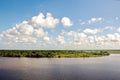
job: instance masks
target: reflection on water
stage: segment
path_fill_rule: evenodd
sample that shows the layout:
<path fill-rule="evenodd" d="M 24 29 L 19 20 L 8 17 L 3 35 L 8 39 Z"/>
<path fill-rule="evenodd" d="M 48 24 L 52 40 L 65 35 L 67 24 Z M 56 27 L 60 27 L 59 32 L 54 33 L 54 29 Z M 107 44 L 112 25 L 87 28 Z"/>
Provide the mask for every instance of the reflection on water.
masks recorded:
<path fill-rule="evenodd" d="M 1 57 L 0 60 L 0 80 L 120 80 L 120 54 L 112 54 L 109 56 L 93 58 L 9 58 Z"/>

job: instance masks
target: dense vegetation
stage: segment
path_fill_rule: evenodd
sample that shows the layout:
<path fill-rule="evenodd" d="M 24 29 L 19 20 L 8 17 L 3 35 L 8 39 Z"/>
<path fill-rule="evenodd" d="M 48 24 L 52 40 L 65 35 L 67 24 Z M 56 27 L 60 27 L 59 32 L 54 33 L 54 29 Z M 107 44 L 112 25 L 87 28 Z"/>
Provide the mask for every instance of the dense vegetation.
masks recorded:
<path fill-rule="evenodd" d="M 58 58 L 63 57 L 93 57 L 106 56 L 110 54 L 106 51 L 86 51 L 72 50 L 0 50 L 0 56 L 3 57 L 60 57 Z"/>

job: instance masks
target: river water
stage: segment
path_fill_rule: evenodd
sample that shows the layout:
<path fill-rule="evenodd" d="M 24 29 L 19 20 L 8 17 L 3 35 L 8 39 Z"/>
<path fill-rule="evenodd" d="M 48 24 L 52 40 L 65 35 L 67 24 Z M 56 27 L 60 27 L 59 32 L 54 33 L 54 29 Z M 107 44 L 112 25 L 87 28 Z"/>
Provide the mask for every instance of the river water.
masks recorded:
<path fill-rule="evenodd" d="M 0 80 L 120 80 L 120 54 L 112 54 L 109 56 L 102 57 L 90 58 L 14 58 L 0 57 Z"/>

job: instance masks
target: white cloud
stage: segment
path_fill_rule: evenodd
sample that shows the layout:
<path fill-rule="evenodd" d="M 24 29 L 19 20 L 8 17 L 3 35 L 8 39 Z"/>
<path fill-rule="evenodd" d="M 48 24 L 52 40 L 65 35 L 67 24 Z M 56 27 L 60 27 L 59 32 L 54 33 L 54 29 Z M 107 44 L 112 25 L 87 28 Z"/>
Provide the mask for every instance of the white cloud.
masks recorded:
<path fill-rule="evenodd" d="M 65 32 L 61 34 L 64 36 L 66 36 L 64 37 L 68 39 L 69 37 L 69 41 L 66 41 L 66 43 L 69 42 L 73 43 L 77 44 L 75 43 L 81 44 L 81 43 L 86 41 L 87 35 L 83 33 L 72 31 L 68 31 L 70 32 Z"/>
<path fill-rule="evenodd" d="M 101 31 L 97 29 L 90 29 L 88 28 L 83 31 L 83 32 L 89 34 L 96 34 Z"/>
<path fill-rule="evenodd" d="M 2 36 L 4 35 L 0 34 L 0 40 L 4 37 Z"/>
<path fill-rule="evenodd" d="M 42 28 L 38 28 L 40 29 L 36 29 L 35 32 L 34 32 L 37 37 L 43 37 L 47 35 L 49 33 L 45 32 L 44 31 Z"/>
<path fill-rule="evenodd" d="M 120 32 L 120 27 L 116 30 L 119 32 Z"/>
<path fill-rule="evenodd" d="M 24 36 L 26 37 L 16 37 L 16 42 L 25 43 L 36 43 L 37 41 L 37 39 L 29 36 Z"/>
<path fill-rule="evenodd" d="M 120 41 L 120 34 L 116 33 L 112 34 L 107 34 L 105 37 L 106 40 L 109 41 L 113 42 L 116 41 Z"/>
<path fill-rule="evenodd" d="M 34 28 L 30 25 L 24 22 L 23 23 L 17 24 L 16 25 L 16 26 L 12 28 L 5 31 L 3 31 L 2 35 L 5 37 L 11 38 L 19 36 L 32 35 L 33 31 L 34 33 Z"/>
<path fill-rule="evenodd" d="M 33 27 L 30 25 L 24 22 L 20 24 L 18 24 L 16 25 L 16 29 L 20 34 L 27 35 L 31 35 L 34 31 Z"/>
<path fill-rule="evenodd" d="M 119 17 L 115 17 L 115 20 L 119 20 Z"/>
<path fill-rule="evenodd" d="M 120 46 L 120 34 L 118 33 L 111 34 L 107 34 L 103 36 L 98 36 L 94 35 L 88 36 L 86 34 L 78 32 L 73 31 L 65 32 L 65 31 L 61 33 L 63 34 L 61 34 L 64 38 L 64 39 L 66 43 L 64 44 L 69 45 L 70 48 L 75 49 L 84 49 L 82 48 L 89 49 L 104 49 L 107 48 L 105 49 L 110 48 L 119 48 Z M 70 40 L 68 41 L 66 41 L 69 37 Z"/>
<path fill-rule="evenodd" d="M 89 20 L 88 21 L 89 24 L 102 21 L 104 19 L 100 17 L 98 18 L 92 18 Z"/>
<path fill-rule="evenodd" d="M 78 37 L 82 37 L 82 38 L 87 36 L 83 33 L 72 31 L 70 31 L 66 33 L 68 36 Z"/>
<path fill-rule="evenodd" d="M 112 30 L 114 28 L 111 26 L 107 26 L 102 30 Z"/>
<path fill-rule="evenodd" d="M 94 39 L 95 40 L 94 36 L 88 36 L 88 39 L 90 43 L 94 43 Z"/>
<path fill-rule="evenodd" d="M 46 36 L 42 39 L 45 41 L 50 41 L 50 38 L 47 36 Z"/>
<path fill-rule="evenodd" d="M 10 42 L 12 41 L 18 43 L 18 42 L 25 43 L 36 43 L 37 39 L 32 37 L 32 36 L 34 32 L 34 27 L 33 29 L 32 25 L 31 25 L 26 21 L 21 22 L 23 23 L 17 24 L 16 25 L 16 26 L 3 32 L 2 34 L 5 38 L 7 40 Z"/>
<path fill-rule="evenodd" d="M 86 42 L 87 35 L 86 35 L 83 33 L 76 33 L 76 35 L 74 35 L 74 42 L 80 44 L 83 42 Z"/>
<path fill-rule="evenodd" d="M 59 20 L 58 19 L 53 17 L 51 13 L 47 13 L 46 16 L 46 18 L 43 13 L 41 13 L 37 16 L 32 17 L 32 24 L 33 22 L 34 26 L 37 26 L 45 28 L 52 28 L 56 27 L 56 26 L 59 22 Z"/>
<path fill-rule="evenodd" d="M 59 35 L 56 39 L 57 39 L 57 41 L 61 44 L 65 43 L 64 37 Z"/>
<path fill-rule="evenodd" d="M 84 22 L 80 22 L 80 26 L 81 25 L 87 24 Z"/>
<path fill-rule="evenodd" d="M 81 25 L 83 25 L 87 23 L 81 20 L 79 20 L 80 24 Z"/>
<path fill-rule="evenodd" d="M 90 19 L 85 21 L 79 20 L 80 24 L 81 25 L 90 24 L 98 22 L 102 22 L 104 19 L 105 18 L 98 17 L 94 17 Z"/>
<path fill-rule="evenodd" d="M 10 48 L 15 48 L 18 46 L 20 46 L 22 49 L 28 48 L 27 49 L 31 48 L 36 49 L 99 49 L 116 48 L 120 48 L 120 27 L 116 30 L 114 31 L 118 31 L 118 33 L 108 34 L 108 32 L 103 33 L 99 35 L 99 34 L 96 33 L 103 32 L 104 30 L 109 31 L 107 30 L 112 30 L 117 29 L 111 26 L 107 26 L 103 28 L 99 29 L 91 29 L 87 28 L 82 31 L 82 29 L 81 27 L 79 31 L 79 29 L 74 31 L 73 30 L 69 31 L 64 31 L 66 30 L 61 31 L 61 33 L 58 32 L 54 35 L 55 32 L 50 32 L 51 28 L 55 28 L 55 29 L 51 29 L 56 31 L 56 26 L 59 22 L 59 20 L 58 19 L 53 17 L 51 13 L 47 13 L 44 17 L 44 15 L 45 14 L 41 13 L 37 16 L 32 17 L 32 20 L 27 21 L 23 21 L 22 23 L 17 24 L 12 28 L 8 29 L 2 33 L 0 35 L 0 43 L 1 47 L 5 47 L 6 49 L 6 45 L 2 46 L 2 44 L 7 44 L 7 47 Z M 69 27 L 73 25 L 72 21 L 67 17 L 63 17 L 61 20 L 61 24 L 62 23 L 64 27 Z M 85 24 L 89 24 L 99 22 L 103 20 L 103 18 L 92 18 L 89 20 L 84 21 L 86 22 L 80 21 L 81 26 L 82 25 Z M 25 47 L 21 47 L 23 44 L 24 46 Z M 35 47 L 33 47 L 29 46 L 32 45 Z M 93 35 L 88 35 L 90 34 L 95 34 Z M 59 29 L 61 29 L 60 27 Z M 48 36 L 49 35 L 51 36 Z M 30 45 L 29 44 L 30 42 Z M 29 45 L 26 45 L 27 44 Z"/>
<path fill-rule="evenodd" d="M 7 30 L 2 33 L 4 36 L 9 37 L 13 37 L 19 34 L 20 33 L 16 30 L 15 26 L 14 28 L 10 29 Z"/>
<path fill-rule="evenodd" d="M 63 25 L 63 26 L 68 27 L 72 26 L 73 24 L 71 20 L 67 17 L 63 17 L 61 21 Z"/>

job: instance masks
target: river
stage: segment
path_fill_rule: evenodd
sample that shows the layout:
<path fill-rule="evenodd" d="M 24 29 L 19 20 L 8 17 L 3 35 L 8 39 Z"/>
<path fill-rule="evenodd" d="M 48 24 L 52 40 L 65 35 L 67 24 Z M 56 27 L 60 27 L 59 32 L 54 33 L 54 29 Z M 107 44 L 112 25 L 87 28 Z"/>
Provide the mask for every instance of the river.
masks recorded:
<path fill-rule="evenodd" d="M 120 54 L 112 54 L 109 56 L 100 57 L 88 58 L 16 58 L 0 57 L 0 80 L 120 80 Z"/>

